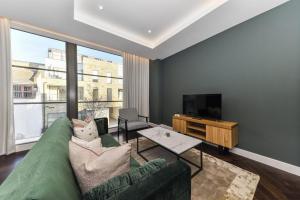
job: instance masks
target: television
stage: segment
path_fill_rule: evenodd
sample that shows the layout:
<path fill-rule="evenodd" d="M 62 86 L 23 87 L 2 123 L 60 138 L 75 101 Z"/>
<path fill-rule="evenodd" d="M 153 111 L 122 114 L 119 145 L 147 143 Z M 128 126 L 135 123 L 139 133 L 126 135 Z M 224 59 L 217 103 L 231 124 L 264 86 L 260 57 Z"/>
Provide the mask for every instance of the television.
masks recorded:
<path fill-rule="evenodd" d="M 222 116 L 222 95 L 220 94 L 197 94 L 195 95 L 183 95 L 183 114 L 186 115 L 194 117 L 202 118 L 211 119 L 221 120 Z"/>

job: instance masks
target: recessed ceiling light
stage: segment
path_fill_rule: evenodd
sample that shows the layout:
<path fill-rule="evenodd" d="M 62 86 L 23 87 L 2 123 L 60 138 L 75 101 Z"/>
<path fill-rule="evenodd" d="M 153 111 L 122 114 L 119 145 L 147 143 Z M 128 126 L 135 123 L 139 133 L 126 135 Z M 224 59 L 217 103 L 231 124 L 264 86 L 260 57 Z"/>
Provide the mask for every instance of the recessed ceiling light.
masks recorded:
<path fill-rule="evenodd" d="M 150 35 L 152 32 L 152 30 L 149 29 L 148 32 Z"/>
<path fill-rule="evenodd" d="M 103 10 L 105 8 L 101 5 L 98 6 L 99 10 Z"/>

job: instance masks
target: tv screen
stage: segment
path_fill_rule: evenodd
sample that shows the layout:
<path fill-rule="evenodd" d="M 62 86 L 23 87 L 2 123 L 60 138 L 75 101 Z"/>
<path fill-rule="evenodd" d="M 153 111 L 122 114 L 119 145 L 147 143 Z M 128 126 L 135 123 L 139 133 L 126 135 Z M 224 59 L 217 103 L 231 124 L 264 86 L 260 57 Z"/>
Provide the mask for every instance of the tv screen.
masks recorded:
<path fill-rule="evenodd" d="M 195 117 L 205 118 L 212 119 L 221 119 L 222 98 L 222 94 L 199 94 L 197 95 L 183 95 L 183 114 Z"/>

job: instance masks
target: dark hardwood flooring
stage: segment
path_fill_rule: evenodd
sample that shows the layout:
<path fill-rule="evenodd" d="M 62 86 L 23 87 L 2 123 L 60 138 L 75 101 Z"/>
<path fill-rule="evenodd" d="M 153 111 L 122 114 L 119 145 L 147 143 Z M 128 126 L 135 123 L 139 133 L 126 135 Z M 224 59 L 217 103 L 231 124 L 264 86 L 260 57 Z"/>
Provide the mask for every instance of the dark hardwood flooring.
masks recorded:
<path fill-rule="evenodd" d="M 22 151 L 24 152 L 20 152 L 12 154 L 8 156 L 0 156 L 0 185 L 10 173 L 17 165 L 18 163 L 22 161 L 28 151 Z"/>
<path fill-rule="evenodd" d="M 205 144 L 203 150 L 207 153 L 225 161 L 244 169 L 260 175 L 260 181 L 257 188 L 254 198 L 256 200 L 300 200 L 300 177 L 285 172 L 277 169 L 257 162 L 231 153 L 229 153 L 226 155 L 219 154 L 218 149 L 212 146 Z M 23 159 L 27 152 L 20 152 L 8 156 L 4 156 L 0 157 L 0 184 L 1 184 L 18 163 Z M 132 139 L 136 137 L 135 133 L 130 133 L 129 139 Z M 121 133 L 120 141 L 124 141 L 123 135 Z M 114 137 L 117 138 L 117 136 L 114 132 Z"/>

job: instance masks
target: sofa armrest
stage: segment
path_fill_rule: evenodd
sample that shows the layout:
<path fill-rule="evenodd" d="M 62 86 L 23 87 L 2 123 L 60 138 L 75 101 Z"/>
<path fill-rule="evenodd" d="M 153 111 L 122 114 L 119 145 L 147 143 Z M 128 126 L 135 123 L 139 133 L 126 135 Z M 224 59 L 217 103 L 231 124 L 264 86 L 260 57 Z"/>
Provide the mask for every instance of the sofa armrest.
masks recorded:
<path fill-rule="evenodd" d="M 100 136 L 108 133 L 108 119 L 105 117 L 101 118 L 98 118 L 94 119 L 97 127 L 99 137 Z"/>
<path fill-rule="evenodd" d="M 126 190 L 120 193 L 118 197 L 119 200 L 169 200 L 169 199 L 176 200 L 191 200 L 191 169 L 188 165 L 181 161 L 177 161 L 171 164 L 154 174 L 150 177 L 137 184 L 132 185 Z"/>
<path fill-rule="evenodd" d="M 139 115 L 137 116 L 140 118 L 144 118 L 148 124 L 149 118 L 150 117 Z"/>

